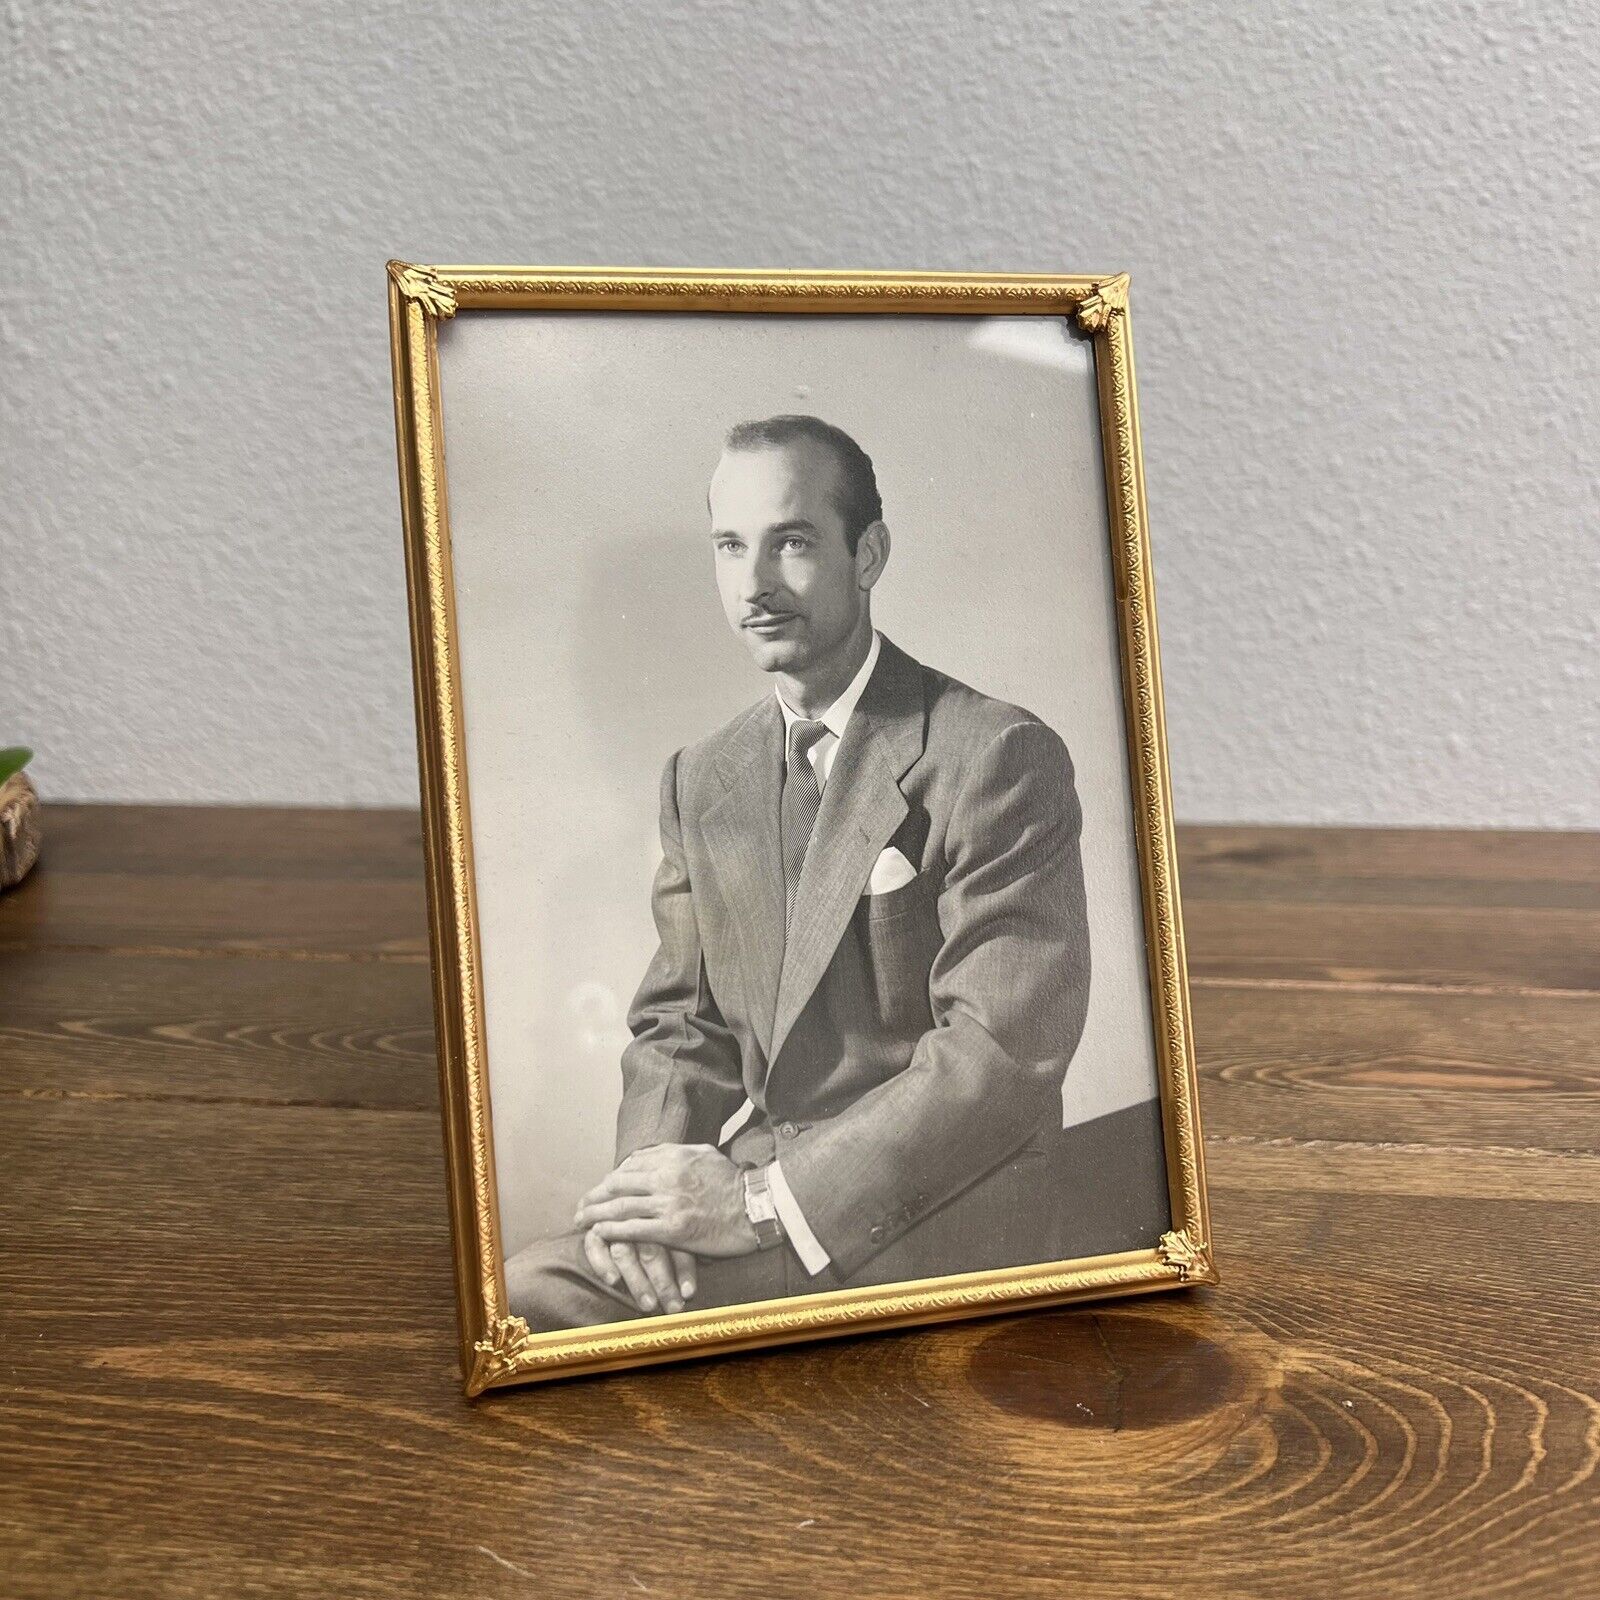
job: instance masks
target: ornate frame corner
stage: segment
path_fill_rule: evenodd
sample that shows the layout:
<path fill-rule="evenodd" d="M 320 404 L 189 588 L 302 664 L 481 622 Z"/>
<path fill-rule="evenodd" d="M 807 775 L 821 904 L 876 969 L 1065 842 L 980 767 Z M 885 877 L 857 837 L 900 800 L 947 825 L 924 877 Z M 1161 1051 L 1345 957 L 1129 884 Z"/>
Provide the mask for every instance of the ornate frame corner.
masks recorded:
<path fill-rule="evenodd" d="M 1211 1257 L 1209 1242 L 1188 1228 L 1165 1233 L 1159 1241 L 1158 1250 L 1164 1263 L 1175 1270 L 1183 1282 L 1219 1282 Z"/>
<path fill-rule="evenodd" d="M 1184 948 L 1134 371 L 1128 273 L 1094 276 L 765 272 L 434 266 L 390 261 L 388 271 L 397 438 L 411 621 L 436 1020 L 464 1379 L 468 1396 L 511 1383 L 885 1327 L 926 1323 L 1006 1310 L 1215 1282 Z M 502 1258 L 486 1061 L 468 790 L 464 755 L 437 345 L 439 322 L 461 313 L 514 309 L 993 315 L 1039 314 L 1065 318 L 1093 344 L 1147 949 L 1172 1225 L 1155 1247 L 1116 1255 L 750 1304 L 559 1333 L 537 1333 L 508 1309 Z"/>
<path fill-rule="evenodd" d="M 448 319 L 455 315 L 457 308 L 456 296 L 452 286 L 432 268 L 414 265 L 397 260 L 387 262 L 387 269 L 390 279 L 403 297 L 417 304 L 424 311 L 439 319 Z"/>
<path fill-rule="evenodd" d="M 491 1323 L 483 1337 L 475 1341 L 472 1347 L 473 1358 L 466 1376 L 466 1392 L 470 1399 L 487 1389 L 512 1381 L 535 1347 L 535 1337 L 524 1319 L 513 1316 L 501 1316 Z"/>
<path fill-rule="evenodd" d="M 1113 316 L 1127 313 L 1130 281 L 1129 274 L 1123 273 L 1096 284 L 1092 292 L 1079 303 L 1076 314 L 1079 327 L 1086 332 L 1095 333 L 1105 331 Z"/>

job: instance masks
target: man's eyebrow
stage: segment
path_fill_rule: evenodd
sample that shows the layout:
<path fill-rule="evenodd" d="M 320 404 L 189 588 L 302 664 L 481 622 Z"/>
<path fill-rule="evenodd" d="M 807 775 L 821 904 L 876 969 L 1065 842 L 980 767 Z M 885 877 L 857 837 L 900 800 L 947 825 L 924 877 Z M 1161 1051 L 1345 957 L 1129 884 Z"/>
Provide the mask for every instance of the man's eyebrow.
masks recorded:
<path fill-rule="evenodd" d="M 816 526 L 807 519 L 797 518 L 769 525 L 764 531 L 764 535 L 779 535 L 796 531 L 817 532 Z M 709 532 L 712 539 L 743 536 L 734 530 L 714 528 Z"/>

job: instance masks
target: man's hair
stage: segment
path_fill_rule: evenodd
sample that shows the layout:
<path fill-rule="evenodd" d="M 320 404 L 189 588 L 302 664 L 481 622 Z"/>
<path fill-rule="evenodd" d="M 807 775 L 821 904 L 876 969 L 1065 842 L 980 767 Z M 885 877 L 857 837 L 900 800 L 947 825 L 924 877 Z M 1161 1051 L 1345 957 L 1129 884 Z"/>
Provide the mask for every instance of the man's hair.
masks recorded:
<path fill-rule="evenodd" d="M 727 434 L 724 447 L 728 451 L 785 446 L 804 441 L 820 445 L 832 453 L 840 469 L 835 503 L 844 523 L 846 546 L 853 556 L 863 532 L 872 523 L 881 520 L 883 512 L 872 461 L 858 443 L 843 430 L 816 417 L 802 414 L 788 414 L 737 423 Z"/>

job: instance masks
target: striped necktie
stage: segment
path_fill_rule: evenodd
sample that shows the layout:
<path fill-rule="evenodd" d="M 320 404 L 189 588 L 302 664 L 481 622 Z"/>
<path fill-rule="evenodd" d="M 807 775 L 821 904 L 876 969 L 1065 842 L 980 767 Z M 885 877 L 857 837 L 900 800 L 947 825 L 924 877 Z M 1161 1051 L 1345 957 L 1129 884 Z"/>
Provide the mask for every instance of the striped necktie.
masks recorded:
<path fill-rule="evenodd" d="M 780 824 L 787 929 L 808 845 L 820 806 L 821 790 L 809 754 L 812 748 L 828 731 L 823 722 L 797 719 L 789 727 L 785 778 L 782 791 Z"/>

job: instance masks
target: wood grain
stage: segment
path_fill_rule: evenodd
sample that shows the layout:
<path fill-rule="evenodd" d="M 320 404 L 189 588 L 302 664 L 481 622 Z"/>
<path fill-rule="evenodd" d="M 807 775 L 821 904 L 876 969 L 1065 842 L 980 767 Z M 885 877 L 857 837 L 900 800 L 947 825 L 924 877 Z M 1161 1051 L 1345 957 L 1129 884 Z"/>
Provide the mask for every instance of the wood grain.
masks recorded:
<path fill-rule="evenodd" d="M 1600 853 L 1593 834 L 1580 832 L 1316 827 L 1276 828 L 1190 825 L 1179 829 L 1183 882 L 1186 893 L 1195 898 L 1238 898 L 1237 892 L 1221 886 L 1250 882 L 1271 893 L 1280 893 L 1285 885 L 1300 884 L 1315 897 L 1319 885 L 1356 879 L 1372 880 L 1387 898 L 1405 894 L 1408 884 L 1472 884 L 1484 889 L 1503 883 L 1519 884 L 1527 894 L 1536 884 L 1554 885 L 1559 892 L 1600 894 Z"/>
<path fill-rule="evenodd" d="M 228 1099 L 259 1103 L 296 1103 L 433 1110 L 438 1106 L 431 1000 L 427 967 L 416 963 L 365 962 L 355 974 L 338 962 L 255 959 L 235 954 L 149 956 L 49 947 L 0 953 L 0 970 L 9 993 L 0 1010 L 0 1093 L 63 1097 Z"/>
<path fill-rule="evenodd" d="M 137 954 L 237 952 L 288 959 L 404 959 L 425 963 L 427 952 L 420 819 L 408 813 L 249 808 L 50 806 L 50 847 L 29 879 L 5 897 L 0 925 L 0 955 L 19 948 L 118 949 Z"/>
<path fill-rule="evenodd" d="M 1225 981 L 1194 986 L 1193 1006 L 1206 1128 L 1214 1134 L 1467 1146 L 1484 1145 L 1600 1150 L 1600 1002 L 1595 997 L 1372 990 L 1357 986 L 1262 988 Z"/>
<path fill-rule="evenodd" d="M 1191 974 L 1200 980 L 1249 979 L 1268 984 L 1313 983 L 1385 988 L 1448 989 L 1463 993 L 1506 992 L 1600 993 L 1600 912 L 1509 906 L 1486 908 L 1375 903 L 1202 900 L 1185 902 Z"/>
<path fill-rule="evenodd" d="M 1600 869 L 1595 838 L 1188 829 L 1181 840 L 1221 1289 L 809 1345 L 460 1400 L 413 816 L 55 808 L 47 862 L 24 889 L 0 900 L 0 1571 L 7 1596 L 371 1595 L 994 1596 L 1572 1596 L 1600 1591 L 1600 1306 L 1589 1238 L 1600 1224 L 1600 1001 L 1585 937 Z"/>
<path fill-rule="evenodd" d="M 1590 994 L 1600 991 L 1600 869 L 1592 835 L 1356 829 L 1251 830 L 1202 827 L 1182 831 L 1182 878 L 1192 976 L 1205 980 L 1521 993 L 1533 989 Z"/>

